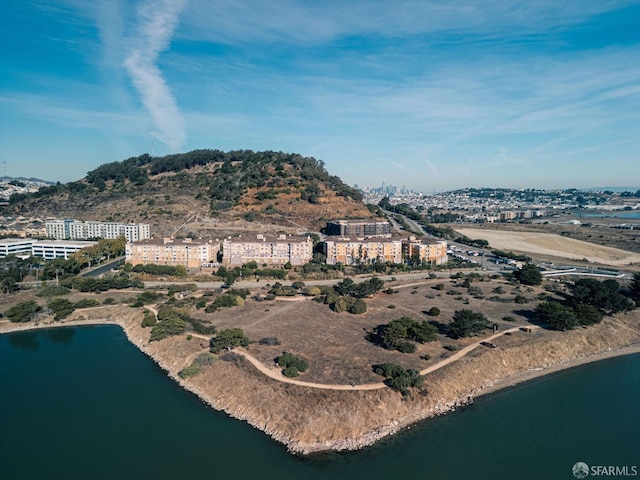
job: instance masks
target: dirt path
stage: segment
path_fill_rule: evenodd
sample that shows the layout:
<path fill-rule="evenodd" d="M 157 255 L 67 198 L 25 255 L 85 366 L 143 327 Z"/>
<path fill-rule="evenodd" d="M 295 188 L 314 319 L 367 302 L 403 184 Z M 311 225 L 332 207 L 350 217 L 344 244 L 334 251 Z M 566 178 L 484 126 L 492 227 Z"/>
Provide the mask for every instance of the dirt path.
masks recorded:
<path fill-rule="evenodd" d="M 269 367 L 242 348 L 234 348 L 233 352 L 242 356 L 250 362 L 255 368 L 268 377 L 281 382 L 318 389 L 335 390 L 373 390 L 385 388 L 386 386 L 383 382 L 357 385 L 327 384 L 308 382 L 298 380 L 284 376 L 281 372 L 281 368 L 276 366 Z M 486 338 L 477 341 L 465 347 L 451 356 L 435 364 L 420 371 L 420 375 L 425 375 L 441 368 L 463 357 L 476 348 L 483 342 L 490 342 L 506 333 L 512 333 L 520 330 L 520 327 L 513 327 L 513 328 L 496 333 Z M 187 358 L 184 364 L 188 366 L 193 358 L 204 351 L 208 351 L 208 348 L 194 353 Z M 190 332 L 190 336 L 209 341 L 211 337 L 204 335 Z M 157 315 L 157 310 L 154 305 L 146 305 L 145 307 Z"/>

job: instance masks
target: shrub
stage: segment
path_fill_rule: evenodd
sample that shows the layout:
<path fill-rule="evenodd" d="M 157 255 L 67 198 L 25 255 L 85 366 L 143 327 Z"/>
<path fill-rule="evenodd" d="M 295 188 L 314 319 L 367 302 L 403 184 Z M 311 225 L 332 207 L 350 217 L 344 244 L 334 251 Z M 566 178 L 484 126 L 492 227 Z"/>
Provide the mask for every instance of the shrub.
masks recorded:
<path fill-rule="evenodd" d="M 262 345 L 266 345 L 273 346 L 280 345 L 281 343 L 277 337 L 266 337 L 261 339 L 260 339 L 258 343 Z"/>
<path fill-rule="evenodd" d="M 439 283 L 432 287 L 436 290 L 444 290 L 445 286 L 443 283 Z"/>
<path fill-rule="evenodd" d="M 98 306 L 100 305 L 100 301 L 98 299 L 88 298 L 86 299 L 82 299 L 75 303 L 74 307 L 78 309 L 81 308 L 89 308 L 93 307 Z"/>
<path fill-rule="evenodd" d="M 30 301 L 21 302 L 10 308 L 5 311 L 5 316 L 12 322 L 17 323 L 21 323 L 30 321 L 35 315 L 38 312 L 42 309 L 34 300 L 28 300 Z"/>
<path fill-rule="evenodd" d="M 141 323 L 141 326 L 145 328 L 148 327 L 153 327 L 157 322 L 156 316 L 151 312 L 147 310 Z"/>
<path fill-rule="evenodd" d="M 441 312 L 439 308 L 437 307 L 433 307 L 429 309 L 428 314 L 430 316 L 439 316 Z"/>
<path fill-rule="evenodd" d="M 36 296 L 41 297 L 47 297 L 60 296 L 69 294 L 70 290 L 68 287 L 52 285 L 48 285 L 41 288 L 36 292 Z"/>
<path fill-rule="evenodd" d="M 150 339 L 150 342 L 161 340 L 170 336 L 180 335 L 184 333 L 187 325 L 186 321 L 176 315 L 159 321 L 153 326 Z"/>
<path fill-rule="evenodd" d="M 308 362 L 305 360 L 293 354 L 289 353 L 285 353 L 276 359 L 277 364 L 285 368 L 290 367 L 294 367 L 298 371 L 303 372 L 307 370 L 308 366 Z"/>
<path fill-rule="evenodd" d="M 65 318 L 72 313 L 76 309 L 73 303 L 67 299 L 61 298 L 55 298 L 48 303 L 47 306 L 54 314 L 54 320 L 57 321 Z"/>
<path fill-rule="evenodd" d="M 367 310 L 367 306 L 365 302 L 361 299 L 356 299 L 348 310 L 350 314 L 362 314 L 366 312 Z"/>
<path fill-rule="evenodd" d="M 524 304 L 528 303 L 528 299 L 525 296 L 521 295 L 516 295 L 514 299 L 514 302 L 517 304 Z"/>
<path fill-rule="evenodd" d="M 291 378 L 296 377 L 300 374 L 297 368 L 293 366 L 288 366 L 282 370 L 282 374 L 287 377 Z"/>
<path fill-rule="evenodd" d="M 405 397 L 410 394 L 409 388 L 420 388 L 423 382 L 423 378 L 416 369 L 405 369 L 399 365 L 391 363 L 383 363 L 385 364 L 373 365 L 373 372 L 386 378 L 385 384 L 391 388 L 400 392 Z"/>
<path fill-rule="evenodd" d="M 517 320 L 514 317 L 510 316 L 505 316 L 501 318 L 503 319 L 501 320 L 509 322 L 514 322 Z"/>
<path fill-rule="evenodd" d="M 216 360 L 217 359 L 208 353 L 201 353 L 193 360 L 192 364 L 196 365 L 200 367 L 209 366 L 214 364 Z"/>
<path fill-rule="evenodd" d="M 189 378 L 190 377 L 194 377 L 198 374 L 200 373 L 201 369 L 199 366 L 192 363 L 191 365 L 185 368 L 178 372 L 178 376 L 183 379 Z"/>
<path fill-rule="evenodd" d="M 488 319 L 481 313 L 466 309 L 465 309 L 454 312 L 453 319 L 448 326 L 449 332 L 453 338 L 467 337 L 479 333 L 488 326 Z"/>
<path fill-rule="evenodd" d="M 243 330 L 239 328 L 233 328 L 229 329 L 223 330 L 210 340 L 210 349 L 211 353 L 218 353 L 224 349 L 228 349 L 240 346 L 245 347 L 249 345 L 249 340 L 244 334 Z"/>

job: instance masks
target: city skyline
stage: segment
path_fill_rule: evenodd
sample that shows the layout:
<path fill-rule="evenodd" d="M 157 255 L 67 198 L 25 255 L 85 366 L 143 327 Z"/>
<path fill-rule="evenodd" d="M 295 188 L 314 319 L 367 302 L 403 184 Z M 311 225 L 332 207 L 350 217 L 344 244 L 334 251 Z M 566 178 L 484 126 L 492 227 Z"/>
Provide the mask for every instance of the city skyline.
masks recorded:
<path fill-rule="evenodd" d="M 157 156 L 200 148 L 291 151 L 323 160 L 329 172 L 350 184 L 377 185 L 380 179 L 418 191 L 444 191 L 464 187 L 562 188 L 636 185 L 638 130 L 640 115 L 640 38 L 636 26 L 640 18 L 638 2 L 621 0 L 573 2 L 503 2 L 479 6 L 478 2 L 396 2 L 393 9 L 382 1 L 325 2 L 320 6 L 300 0 L 278 2 L 178 0 L 123 1 L 39 0 L 13 3 L 0 20 L 2 62 L 0 82 L 0 157 L 10 175 L 65 181 L 77 180 L 96 166 L 149 152 Z"/>

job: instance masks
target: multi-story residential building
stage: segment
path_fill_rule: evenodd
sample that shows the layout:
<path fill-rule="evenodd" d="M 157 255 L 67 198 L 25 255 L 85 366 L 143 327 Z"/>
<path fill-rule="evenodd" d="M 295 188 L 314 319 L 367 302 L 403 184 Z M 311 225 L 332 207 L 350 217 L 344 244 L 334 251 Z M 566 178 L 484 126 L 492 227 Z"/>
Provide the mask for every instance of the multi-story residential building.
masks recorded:
<path fill-rule="evenodd" d="M 388 221 L 378 220 L 337 220 L 328 222 L 324 232 L 329 236 L 351 237 L 355 238 L 376 237 L 391 237 L 391 229 Z"/>
<path fill-rule="evenodd" d="M 277 236 L 259 234 L 254 237 L 240 236 L 223 240 L 222 249 L 222 264 L 235 266 L 254 261 L 259 264 L 276 265 L 283 265 L 287 263 L 294 265 L 303 265 L 311 260 L 313 253 L 313 242 L 309 236 L 294 236 L 281 234 Z"/>
<path fill-rule="evenodd" d="M 418 238 L 412 236 L 403 241 L 403 251 L 407 259 L 412 259 L 417 258 L 421 262 L 425 262 L 440 265 L 448 262 L 447 247 L 447 242 L 443 240 L 439 240 L 430 238 Z"/>
<path fill-rule="evenodd" d="M 87 241 L 74 241 L 52 240 L 33 241 L 32 252 L 33 256 L 43 257 L 46 260 L 57 258 L 61 258 L 68 259 L 70 255 L 84 248 L 92 246 L 97 244 L 97 242 Z"/>
<path fill-rule="evenodd" d="M 380 238 L 369 238 L 365 239 L 354 237 L 330 236 L 325 239 L 323 246 L 327 264 L 339 264 L 350 265 L 360 263 L 381 263 L 385 262 L 398 263 L 402 263 L 402 239 Z"/>
<path fill-rule="evenodd" d="M 204 264 L 208 264 L 216 261 L 217 254 L 219 250 L 219 242 L 207 241 L 199 241 L 188 238 L 184 239 L 175 239 L 166 238 L 162 239 L 147 239 L 134 242 L 128 242 L 126 245 L 126 261 L 133 265 L 144 264 L 150 264 L 176 266 L 182 265 L 188 268 L 197 268 Z"/>
<path fill-rule="evenodd" d="M 0 259 L 10 255 L 14 255 L 20 257 L 27 257 L 32 255 L 33 240 L 29 238 L 6 238 L 0 240 Z"/>
<path fill-rule="evenodd" d="M 115 222 L 108 222 L 90 221 L 84 222 L 71 219 L 65 219 L 45 222 L 46 236 L 60 240 L 67 239 L 73 239 L 77 240 L 95 238 L 115 239 L 120 236 L 124 236 L 130 242 L 142 240 L 150 238 L 150 228 L 148 224 L 139 224 L 133 223 L 127 224 Z"/>

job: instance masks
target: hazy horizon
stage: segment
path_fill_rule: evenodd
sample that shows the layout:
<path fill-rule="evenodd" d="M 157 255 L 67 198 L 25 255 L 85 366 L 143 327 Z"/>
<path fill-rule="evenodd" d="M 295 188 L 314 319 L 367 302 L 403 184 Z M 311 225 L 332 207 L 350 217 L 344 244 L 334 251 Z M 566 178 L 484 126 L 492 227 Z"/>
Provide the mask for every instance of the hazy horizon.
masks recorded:
<path fill-rule="evenodd" d="M 373 185 L 384 179 L 389 183 L 427 192 L 472 187 L 559 189 L 628 184 L 630 172 L 637 171 L 640 116 L 640 36 L 637 32 L 640 4 L 632 0 L 589 0 L 578 3 L 561 3 L 545 0 L 531 4 L 513 1 L 481 4 L 467 0 L 386 3 L 378 0 L 328 1 L 318 5 L 300 0 L 270 2 L 211 0 L 95 0 L 33 0 L 8 4 L 0 21 L 2 63 L 0 81 L 0 161 L 6 161 L 7 175 L 72 181 L 101 164 L 121 160 L 147 152 L 158 156 L 202 148 L 228 150 L 245 149 L 293 152 L 323 160 L 328 171 L 350 184 Z"/>

